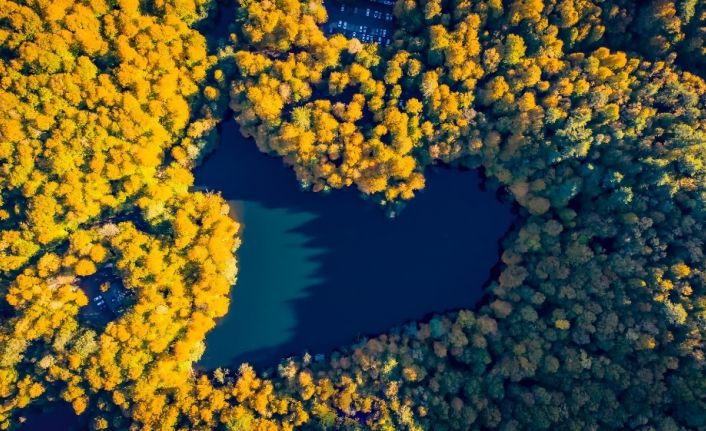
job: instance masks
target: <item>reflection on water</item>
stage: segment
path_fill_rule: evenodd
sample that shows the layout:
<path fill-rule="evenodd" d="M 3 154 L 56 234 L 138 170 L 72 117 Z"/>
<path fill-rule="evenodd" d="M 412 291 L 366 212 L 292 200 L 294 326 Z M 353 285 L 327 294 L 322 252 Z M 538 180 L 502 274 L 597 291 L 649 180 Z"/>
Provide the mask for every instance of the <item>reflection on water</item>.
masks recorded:
<path fill-rule="evenodd" d="M 499 203 L 494 193 L 480 190 L 478 173 L 438 168 L 427 173 L 427 187 L 394 219 L 388 219 L 380 208 L 351 189 L 325 194 L 300 191 L 293 172 L 282 165 L 281 159 L 261 154 L 251 140 L 242 139 L 232 118 L 222 125 L 221 146 L 195 172 L 197 186 L 220 192 L 234 205 L 244 226 L 239 257 L 239 278 L 234 290 L 229 314 L 206 338 L 207 349 L 199 365 L 205 368 L 232 367 L 244 361 L 270 367 L 283 357 L 304 352 L 325 353 L 337 346 L 354 342 L 362 336 L 377 333 L 410 320 L 419 319 L 432 312 L 471 306 L 479 299 L 491 268 L 497 262 L 498 240 L 510 226 L 511 218 L 510 205 Z"/>

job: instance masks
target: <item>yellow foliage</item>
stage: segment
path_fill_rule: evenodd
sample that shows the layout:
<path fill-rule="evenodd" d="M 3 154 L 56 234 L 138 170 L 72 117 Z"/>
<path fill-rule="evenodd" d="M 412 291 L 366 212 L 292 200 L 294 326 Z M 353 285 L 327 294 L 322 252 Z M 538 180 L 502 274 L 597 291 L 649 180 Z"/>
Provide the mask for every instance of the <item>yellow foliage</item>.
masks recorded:
<path fill-rule="evenodd" d="M 90 260 L 86 259 L 80 259 L 76 264 L 74 269 L 77 275 L 82 276 L 87 276 L 92 274 L 96 272 L 96 267 L 94 263 Z"/>

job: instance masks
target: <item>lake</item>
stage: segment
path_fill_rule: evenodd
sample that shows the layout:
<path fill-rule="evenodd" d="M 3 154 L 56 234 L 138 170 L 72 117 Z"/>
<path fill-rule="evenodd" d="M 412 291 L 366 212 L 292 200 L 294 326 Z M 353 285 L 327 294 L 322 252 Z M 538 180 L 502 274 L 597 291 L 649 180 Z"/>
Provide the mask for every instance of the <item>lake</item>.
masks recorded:
<path fill-rule="evenodd" d="M 230 312 L 206 338 L 206 351 L 198 364 L 200 368 L 235 367 L 244 361 L 261 368 L 273 366 L 284 356 L 324 353 L 411 320 L 418 320 L 431 313 L 473 306 L 480 298 L 493 266 L 498 260 L 499 240 L 511 225 L 511 205 L 501 203 L 494 192 L 482 190 L 478 172 L 433 167 L 427 174 L 427 186 L 392 220 L 371 200 L 364 200 L 355 189 L 335 190 L 327 194 L 300 190 L 293 171 L 284 165 L 281 159 L 260 153 L 253 141 L 242 137 L 234 120 L 230 118 L 221 125 L 221 144 L 195 171 L 196 187 L 220 192 L 230 205 L 233 214 L 242 224 L 242 245 L 238 252 L 239 279 L 233 289 Z"/>

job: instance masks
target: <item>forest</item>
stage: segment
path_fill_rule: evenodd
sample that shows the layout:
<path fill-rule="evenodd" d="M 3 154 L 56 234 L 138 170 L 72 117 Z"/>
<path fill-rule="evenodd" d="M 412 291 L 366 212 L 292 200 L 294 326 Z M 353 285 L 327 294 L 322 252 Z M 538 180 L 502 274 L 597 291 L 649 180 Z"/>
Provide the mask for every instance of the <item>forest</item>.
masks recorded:
<path fill-rule="evenodd" d="M 322 0 L 151 0 L 0 0 L 0 429 L 22 429 L 26 408 L 65 401 L 96 430 L 280 430 L 303 429 L 391 430 L 542 429 L 571 430 L 626 429 L 671 431 L 706 428 L 706 258 L 706 46 L 706 2 L 691 0 L 396 0 L 393 44 L 384 47 L 322 32 L 328 14 Z M 488 185 L 506 191 L 517 205 L 517 227 L 504 238 L 499 273 L 479 308 L 442 314 L 339 349 L 320 363 L 308 356 L 284 358 L 274 370 L 257 370 L 248 365 L 205 373 L 193 367 L 204 351 L 204 336 L 229 309 L 229 293 L 237 274 L 238 225 L 219 193 L 194 191 L 191 170 L 218 142 L 216 125 L 227 115 L 234 115 L 243 135 L 293 169 L 302 188 L 319 193 L 352 186 L 388 210 L 400 208 L 425 186 L 425 168 L 434 165 L 480 169 Z M 129 310 L 100 329 L 84 323 L 79 312 L 89 302 L 79 282 L 109 266 L 135 298 Z M 222 8 L 236 8 L 228 37 L 214 44 L 203 33 Z"/>

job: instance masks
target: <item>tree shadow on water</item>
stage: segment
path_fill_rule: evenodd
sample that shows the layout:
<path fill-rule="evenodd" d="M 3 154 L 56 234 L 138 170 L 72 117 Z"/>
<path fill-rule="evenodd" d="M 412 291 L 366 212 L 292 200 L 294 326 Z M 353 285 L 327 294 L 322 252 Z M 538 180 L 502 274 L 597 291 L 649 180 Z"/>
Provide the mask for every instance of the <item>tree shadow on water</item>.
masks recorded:
<path fill-rule="evenodd" d="M 44 405 L 33 405 L 24 409 L 19 415 L 28 419 L 18 428 L 23 431 L 47 431 L 51 430 L 64 431 L 82 431 L 90 429 L 87 415 L 77 416 L 74 411 L 71 405 L 61 400 L 56 400 L 52 403 Z"/>
<path fill-rule="evenodd" d="M 482 290 L 498 257 L 498 241 L 507 231 L 512 221 L 511 206 L 497 200 L 495 193 L 481 190 L 479 173 L 434 167 L 427 172 L 427 187 L 394 219 L 389 219 L 377 205 L 363 199 L 353 188 L 325 194 L 300 191 L 293 172 L 280 159 L 260 153 L 252 140 L 242 138 L 232 117 L 221 125 L 221 145 L 195 172 L 197 186 L 221 192 L 225 199 L 235 202 L 243 224 L 243 244 L 238 252 L 240 272 L 229 314 L 207 337 L 207 352 L 199 365 L 205 368 L 234 367 L 244 361 L 260 367 L 274 366 L 281 358 L 305 352 L 327 353 L 336 347 L 354 342 L 362 336 L 378 333 L 434 312 L 473 306 L 482 296 Z"/>

